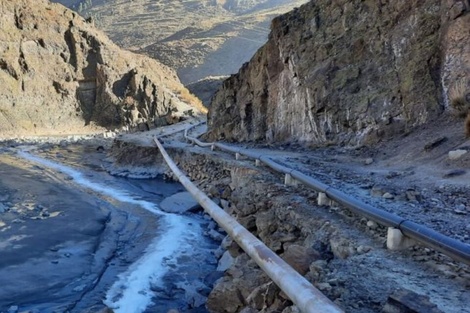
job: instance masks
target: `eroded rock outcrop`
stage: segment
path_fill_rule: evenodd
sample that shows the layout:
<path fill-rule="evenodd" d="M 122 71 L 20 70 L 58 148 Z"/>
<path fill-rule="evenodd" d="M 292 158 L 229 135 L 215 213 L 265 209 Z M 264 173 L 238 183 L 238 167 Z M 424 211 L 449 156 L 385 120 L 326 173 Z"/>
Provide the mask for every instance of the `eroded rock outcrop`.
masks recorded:
<path fill-rule="evenodd" d="M 0 135 L 5 136 L 14 136 L 22 134 L 46 134 L 74 132 L 83 132 L 83 125 L 94 125 L 111 128 L 143 122 L 152 122 L 160 117 L 193 108 L 181 101 L 182 95 L 186 95 L 186 101 L 195 101 L 181 84 L 172 70 L 149 58 L 121 50 L 102 33 L 96 30 L 93 24 L 59 4 L 52 4 L 45 0 L 1 1 L 0 10 Z"/>
<path fill-rule="evenodd" d="M 340 1 L 319 0 L 311 1 L 304 6 L 274 20 L 268 43 L 257 52 L 250 62 L 244 65 L 238 73 L 227 80 L 214 98 L 209 115 L 210 139 L 224 138 L 231 140 L 299 141 L 314 144 L 327 144 L 336 143 L 353 145 L 374 142 L 387 135 L 408 131 L 416 126 L 432 120 L 452 106 L 455 97 L 454 86 L 461 84 L 458 96 L 469 101 L 470 57 L 469 51 L 470 5 L 469 1 L 441 0 L 411 1 L 404 0 L 390 1 Z"/>

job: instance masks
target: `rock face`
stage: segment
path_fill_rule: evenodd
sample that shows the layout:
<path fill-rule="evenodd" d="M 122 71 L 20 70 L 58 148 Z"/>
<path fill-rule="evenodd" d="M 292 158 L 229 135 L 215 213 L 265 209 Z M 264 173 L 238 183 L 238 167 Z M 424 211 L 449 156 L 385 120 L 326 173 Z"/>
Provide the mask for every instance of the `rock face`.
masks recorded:
<path fill-rule="evenodd" d="M 273 22 L 269 40 L 237 74 L 226 80 L 212 102 L 209 114 L 210 139 L 224 138 L 237 141 L 263 140 L 270 141 L 297 141 L 315 144 L 327 144 L 336 143 L 353 145 L 374 142 L 385 136 L 406 131 L 431 120 L 452 107 L 456 97 L 470 100 L 469 90 L 470 66 L 470 32 L 470 5 L 468 1 L 440 0 L 412 1 L 403 0 L 391 1 L 342 1 L 319 0 L 311 1 L 300 8 L 277 18 Z M 461 86 L 457 96 L 454 86 Z"/>
<path fill-rule="evenodd" d="M 52 4 L 45 0 L 20 0 L 16 1 L 2 1 L 0 8 L 0 135 L 5 136 L 13 136 L 23 134 L 45 134 L 83 132 L 83 125 L 95 125 L 111 128 L 143 122 L 152 122 L 162 116 L 170 115 L 177 110 L 183 111 L 193 108 L 179 100 L 186 94 L 186 101 L 195 101 L 179 82 L 174 72 L 155 61 L 145 57 L 121 50 L 103 34 L 95 29 L 93 25 L 60 4 Z"/>

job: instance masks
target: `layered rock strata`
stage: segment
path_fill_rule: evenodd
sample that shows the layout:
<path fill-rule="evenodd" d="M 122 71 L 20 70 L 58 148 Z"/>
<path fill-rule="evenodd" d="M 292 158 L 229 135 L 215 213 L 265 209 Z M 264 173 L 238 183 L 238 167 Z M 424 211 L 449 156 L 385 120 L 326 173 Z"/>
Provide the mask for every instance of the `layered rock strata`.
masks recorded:
<path fill-rule="evenodd" d="M 269 40 L 237 74 L 226 80 L 212 102 L 209 117 L 210 139 L 224 138 L 236 141 L 297 141 L 315 144 L 347 144 L 352 145 L 375 142 L 386 136 L 410 131 L 414 127 L 432 120 L 458 103 L 457 98 L 469 101 L 470 57 L 469 35 L 470 19 L 470 5 L 469 1 L 440 0 L 412 1 L 403 0 L 391 1 L 342 1 L 319 0 L 311 1 L 300 8 L 277 18 L 273 22 Z"/>

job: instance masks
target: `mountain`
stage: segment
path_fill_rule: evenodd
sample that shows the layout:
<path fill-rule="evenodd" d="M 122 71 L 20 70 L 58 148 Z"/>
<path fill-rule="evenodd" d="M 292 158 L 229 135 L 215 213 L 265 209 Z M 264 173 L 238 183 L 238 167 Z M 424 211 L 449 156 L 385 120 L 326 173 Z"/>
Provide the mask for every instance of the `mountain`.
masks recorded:
<path fill-rule="evenodd" d="M 308 0 L 163 0 L 87 0 L 83 0 L 81 14 L 85 16 L 92 16 L 96 24 L 109 35 L 112 40 L 122 47 L 148 55 L 175 69 L 183 83 L 189 84 L 210 76 L 228 75 L 237 72 L 240 66 L 251 58 L 258 48 L 266 42 L 271 19 L 304 3 Z M 81 3 L 74 0 L 55 0 L 79 10 Z"/>
<path fill-rule="evenodd" d="M 132 126 L 144 122 L 155 123 L 172 115 L 182 115 L 184 111 L 193 113 L 199 111 L 185 102 L 192 102 L 197 105 L 197 99 L 191 96 L 179 81 L 174 71 L 152 59 L 120 49 L 100 31 L 96 29 L 91 21 L 87 21 L 76 13 L 58 4 L 53 4 L 45 0 L 9 0 L 1 2 L 0 39 L 0 136 L 15 136 L 29 134 L 45 134 L 74 133 L 90 131 L 92 126 L 114 128 L 126 125 Z"/>
<path fill-rule="evenodd" d="M 376 142 L 391 135 L 406 134 L 417 126 L 434 120 L 444 112 L 453 112 L 463 117 L 470 108 L 470 18 L 468 1 L 444 1 L 436 0 L 414 1 L 403 0 L 389 1 L 365 1 L 361 0 L 343 1 L 316 0 L 277 18 L 273 22 L 269 40 L 239 72 L 225 81 L 211 103 L 208 124 L 211 139 L 223 138 L 236 141 L 300 142 L 316 145 L 338 144 L 358 145 Z"/>

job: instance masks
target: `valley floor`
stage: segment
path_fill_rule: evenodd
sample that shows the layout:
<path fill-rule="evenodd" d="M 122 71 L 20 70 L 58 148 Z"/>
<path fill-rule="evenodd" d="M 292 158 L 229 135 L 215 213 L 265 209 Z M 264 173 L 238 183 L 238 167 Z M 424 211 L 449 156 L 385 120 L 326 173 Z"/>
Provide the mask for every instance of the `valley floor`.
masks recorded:
<path fill-rule="evenodd" d="M 269 247 L 289 261 L 289 247 L 315 247 L 320 258 L 308 261 L 306 277 L 324 293 L 348 312 L 376 312 L 381 310 L 394 290 L 409 290 L 428 297 L 442 312 L 453 313 L 469 312 L 466 299 L 470 293 L 470 268 L 430 249 L 414 246 L 403 251 L 390 251 L 385 248 L 386 229 L 339 207 L 324 207 L 316 205 L 316 193 L 306 188 L 282 186 L 282 177 L 263 167 L 255 167 L 252 160 L 238 160 L 226 153 L 193 146 L 184 141 L 182 130 L 199 121 L 189 120 L 183 123 L 148 132 L 118 135 L 113 144 L 76 146 L 45 145 L 35 153 L 41 157 L 66 166 L 73 166 L 85 174 L 82 178 L 139 195 L 139 200 L 158 203 L 165 197 L 183 189 L 178 184 L 144 183 L 110 176 L 106 171 L 122 176 L 150 176 L 167 171 L 152 141 L 154 136 L 159 136 L 179 164 L 198 185 L 265 241 Z M 1 180 L 0 232 L 2 255 L 0 266 L 0 279 L 6 286 L 0 294 L 0 312 L 17 305 L 22 309 L 37 309 L 41 312 L 53 312 L 49 308 L 68 308 L 80 313 L 85 309 L 103 308 L 103 301 L 118 312 L 124 296 L 118 290 L 130 289 L 130 280 L 121 280 L 116 288 L 116 274 L 128 272 L 161 228 L 161 219 L 148 211 L 142 210 L 137 202 L 126 203 L 100 191 L 85 191 L 76 185 L 78 178 L 67 171 L 20 159 L 5 145 L 0 156 Z M 449 159 L 449 151 L 469 151 L 470 145 L 452 119 L 442 118 L 438 126 L 428 125 L 412 133 L 373 147 L 308 149 L 298 144 L 276 145 L 247 144 L 238 146 L 257 150 L 280 163 L 303 172 L 348 194 L 384 210 L 390 211 L 466 243 L 470 243 L 469 152 L 456 159 Z M 187 251 L 162 260 L 171 271 L 162 279 L 164 286 L 154 283 L 150 289 L 157 299 L 164 299 L 163 304 L 134 312 L 165 312 L 172 307 L 184 312 L 205 312 L 204 303 L 207 295 L 209 310 L 213 312 L 232 311 L 261 312 L 263 306 L 287 312 L 295 312 L 283 298 L 273 303 L 256 297 L 269 284 L 261 272 L 227 239 L 223 240 L 231 256 L 217 248 L 217 256 L 226 256 L 218 263 L 228 269 L 222 273 L 215 271 L 214 243 L 203 244 L 196 230 L 188 238 Z M 184 218 L 176 224 L 201 225 L 202 229 L 215 228 L 214 224 L 195 216 L 191 222 Z M 188 275 L 182 273 L 193 273 L 192 289 L 182 282 Z M 205 132 L 205 126 L 201 125 L 191 132 L 195 136 Z M 261 208 L 257 212 L 246 206 L 253 202 Z M 200 305 L 199 309 L 188 307 L 188 296 L 191 303 Z M 223 274 L 211 293 L 212 283 Z M 294 258 L 301 261 L 306 256 L 301 253 Z M 194 247 L 201 247 L 202 251 L 194 254 Z M 159 260 L 150 267 L 158 268 Z M 234 298 L 234 289 L 240 293 Z M 447 135 L 442 137 L 444 127 Z"/>

